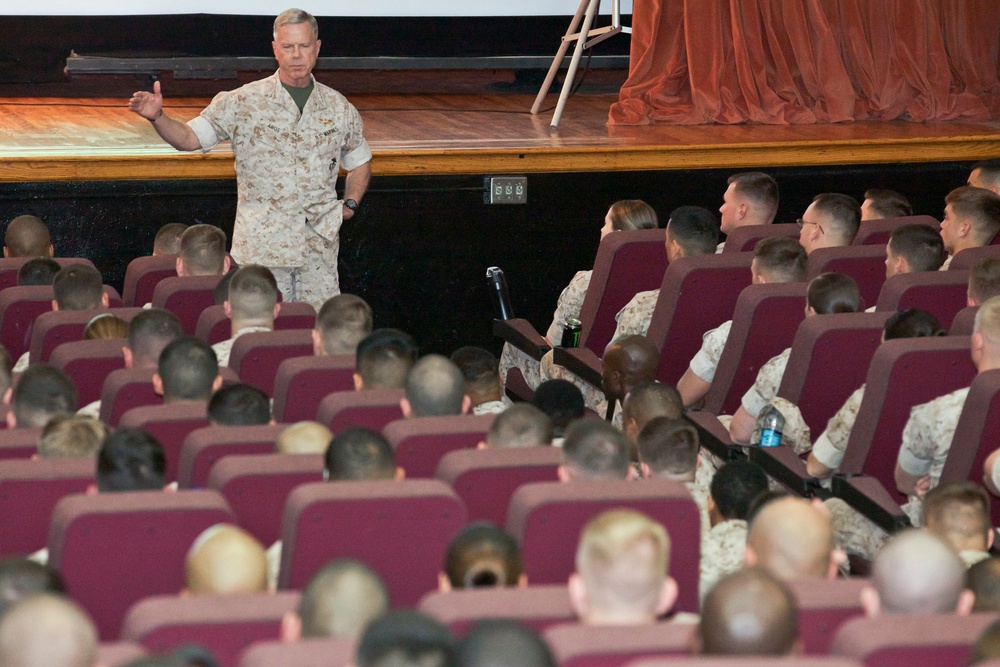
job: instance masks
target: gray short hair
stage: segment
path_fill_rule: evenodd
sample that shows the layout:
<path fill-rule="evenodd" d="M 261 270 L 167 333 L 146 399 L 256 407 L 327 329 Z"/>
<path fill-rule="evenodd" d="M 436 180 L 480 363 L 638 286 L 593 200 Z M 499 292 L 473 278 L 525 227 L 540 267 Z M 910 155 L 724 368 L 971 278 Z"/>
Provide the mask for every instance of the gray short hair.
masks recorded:
<path fill-rule="evenodd" d="M 314 16 L 301 9 L 292 8 L 284 11 L 277 16 L 273 25 L 273 33 L 274 39 L 276 39 L 279 28 L 285 25 L 292 24 L 310 23 L 314 39 L 318 39 L 318 25 Z"/>

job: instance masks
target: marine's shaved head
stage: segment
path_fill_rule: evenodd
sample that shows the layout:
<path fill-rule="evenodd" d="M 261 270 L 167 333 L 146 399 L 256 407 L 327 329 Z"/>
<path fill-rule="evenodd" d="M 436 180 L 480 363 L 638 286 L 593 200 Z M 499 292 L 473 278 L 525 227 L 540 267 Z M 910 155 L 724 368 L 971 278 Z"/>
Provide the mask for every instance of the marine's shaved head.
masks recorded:
<path fill-rule="evenodd" d="M 188 553 L 185 566 L 186 588 L 189 593 L 197 595 L 206 594 L 247 594 L 265 592 L 267 588 L 267 561 L 264 549 L 256 539 L 244 530 L 233 525 L 217 524 L 203 531 L 195 541 Z"/>
<path fill-rule="evenodd" d="M 81 608 L 67 599 L 48 594 L 38 594 L 24 599 L 12 606 L 0 620 L 0 666 L 13 667 L 93 667 L 97 657 L 97 633 L 93 622 Z"/>
<path fill-rule="evenodd" d="M 942 539 L 926 531 L 913 529 L 898 534 L 884 546 L 875 559 L 872 571 L 872 589 L 867 589 L 862 598 L 867 613 L 921 614 L 967 612 L 972 605 L 972 595 L 965 590 L 965 568 L 961 560 Z M 869 597 L 872 591 L 877 594 L 877 600 Z"/>
<path fill-rule="evenodd" d="M 302 637 L 331 637 L 358 638 L 371 621 L 385 613 L 389 607 L 389 596 L 383 582 L 371 569 L 357 561 L 341 560 L 328 564 L 316 574 L 303 591 L 298 612 Z"/>
<path fill-rule="evenodd" d="M 659 350 L 646 336 L 630 335 L 618 339 L 609 344 L 603 356 L 602 387 L 609 399 L 623 400 L 633 386 L 654 381 L 659 363 Z"/>
<path fill-rule="evenodd" d="M 770 502 L 759 511 L 750 524 L 747 541 L 747 565 L 758 565 L 780 579 L 785 580 L 800 578 L 830 578 L 836 574 L 836 560 L 834 556 L 833 532 L 829 514 L 819 509 L 806 500 L 786 496 Z"/>
<path fill-rule="evenodd" d="M 792 594 L 784 584 L 762 568 L 747 568 L 723 578 L 709 592 L 702 605 L 701 621 L 698 628 L 697 639 L 701 653 L 709 655 L 788 655 L 796 646 L 798 632 L 796 603 Z"/>
<path fill-rule="evenodd" d="M 6 230 L 4 238 L 4 256 L 14 258 L 52 257 L 52 248 L 49 230 L 41 219 L 33 215 L 22 215 L 11 221 Z"/>
<path fill-rule="evenodd" d="M 333 435 L 329 428 L 315 421 L 301 421 L 287 427 L 281 432 L 276 442 L 276 452 L 280 454 L 325 454 Z"/>
<path fill-rule="evenodd" d="M 405 394 L 409 409 L 403 408 L 404 415 L 411 411 L 410 417 L 457 415 L 468 408 L 465 393 L 465 380 L 460 369 L 446 357 L 432 354 L 421 358 L 411 369 L 406 381 Z"/>

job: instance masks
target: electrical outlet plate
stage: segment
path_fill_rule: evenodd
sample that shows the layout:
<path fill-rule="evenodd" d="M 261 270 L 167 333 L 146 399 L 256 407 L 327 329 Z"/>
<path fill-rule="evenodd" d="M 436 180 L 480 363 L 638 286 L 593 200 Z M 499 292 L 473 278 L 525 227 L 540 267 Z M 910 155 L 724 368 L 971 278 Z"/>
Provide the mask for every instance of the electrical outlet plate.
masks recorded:
<path fill-rule="evenodd" d="M 488 204 L 527 204 L 527 178 L 523 176 L 506 176 L 504 177 L 485 177 L 485 184 L 488 190 L 484 198 Z"/>

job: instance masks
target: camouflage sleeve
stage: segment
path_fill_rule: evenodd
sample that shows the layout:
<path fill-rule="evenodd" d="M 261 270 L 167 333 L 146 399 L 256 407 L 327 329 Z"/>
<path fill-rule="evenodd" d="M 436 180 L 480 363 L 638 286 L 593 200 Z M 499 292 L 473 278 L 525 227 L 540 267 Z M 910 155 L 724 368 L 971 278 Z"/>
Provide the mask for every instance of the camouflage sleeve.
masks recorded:
<path fill-rule="evenodd" d="M 592 270 L 578 272 L 563 291 L 558 299 L 552 322 L 546 333 L 547 340 L 554 345 L 560 345 L 564 324 L 568 318 L 579 318 L 586 294 L 592 275 Z"/>
<path fill-rule="evenodd" d="M 348 108 L 347 119 L 347 125 L 344 136 L 344 142 L 342 147 L 340 165 L 347 171 L 351 171 L 372 159 L 371 150 L 363 134 L 363 122 L 359 113 L 353 104 L 347 103 Z"/>
<path fill-rule="evenodd" d="M 828 422 L 826 428 L 817 440 L 813 448 L 813 454 L 819 462 L 828 468 L 835 470 L 840 467 L 864 394 L 864 385 L 850 395 L 846 402 Z"/>
<path fill-rule="evenodd" d="M 612 340 L 631 335 L 646 335 L 659 295 L 659 289 L 639 293 L 615 316 L 618 324 Z"/>
<path fill-rule="evenodd" d="M 231 139 L 235 131 L 236 125 L 236 102 L 237 96 L 231 91 L 224 91 L 216 95 L 208 106 L 195 118 L 188 123 L 198 137 L 203 152 L 207 152 L 221 141 Z"/>
<path fill-rule="evenodd" d="M 754 385 L 744 394 L 741 402 L 743 407 L 752 417 L 756 418 L 770 400 L 776 396 L 790 353 L 790 348 L 774 357 L 761 367 Z"/>
<path fill-rule="evenodd" d="M 691 370 L 697 377 L 705 382 L 712 383 L 733 322 L 730 320 L 704 334 L 701 348 L 692 359 L 689 365 Z"/>

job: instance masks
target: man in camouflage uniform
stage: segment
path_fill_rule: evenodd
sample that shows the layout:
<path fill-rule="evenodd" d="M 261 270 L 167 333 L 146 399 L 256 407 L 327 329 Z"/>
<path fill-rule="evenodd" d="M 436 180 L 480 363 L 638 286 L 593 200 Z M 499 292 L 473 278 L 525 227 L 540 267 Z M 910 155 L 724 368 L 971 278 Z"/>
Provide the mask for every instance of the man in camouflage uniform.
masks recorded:
<path fill-rule="evenodd" d="M 261 264 L 271 269 L 286 299 L 308 301 L 318 309 L 326 299 L 340 292 L 337 265 L 340 226 L 354 215 L 369 183 L 371 151 L 362 134 L 362 121 L 355 107 L 336 91 L 315 81 L 311 74 L 321 45 L 315 18 L 302 10 L 286 10 L 275 19 L 272 47 L 280 69 L 272 76 L 217 95 L 201 115 L 185 124 L 164 114 L 159 81 L 154 84 L 154 92 L 136 91 L 128 108 L 150 121 L 160 137 L 179 150 L 207 152 L 222 140 L 232 140 L 239 195 L 231 255 L 237 262 Z M 344 199 L 338 199 L 335 187 L 341 165 L 347 172 Z"/>

